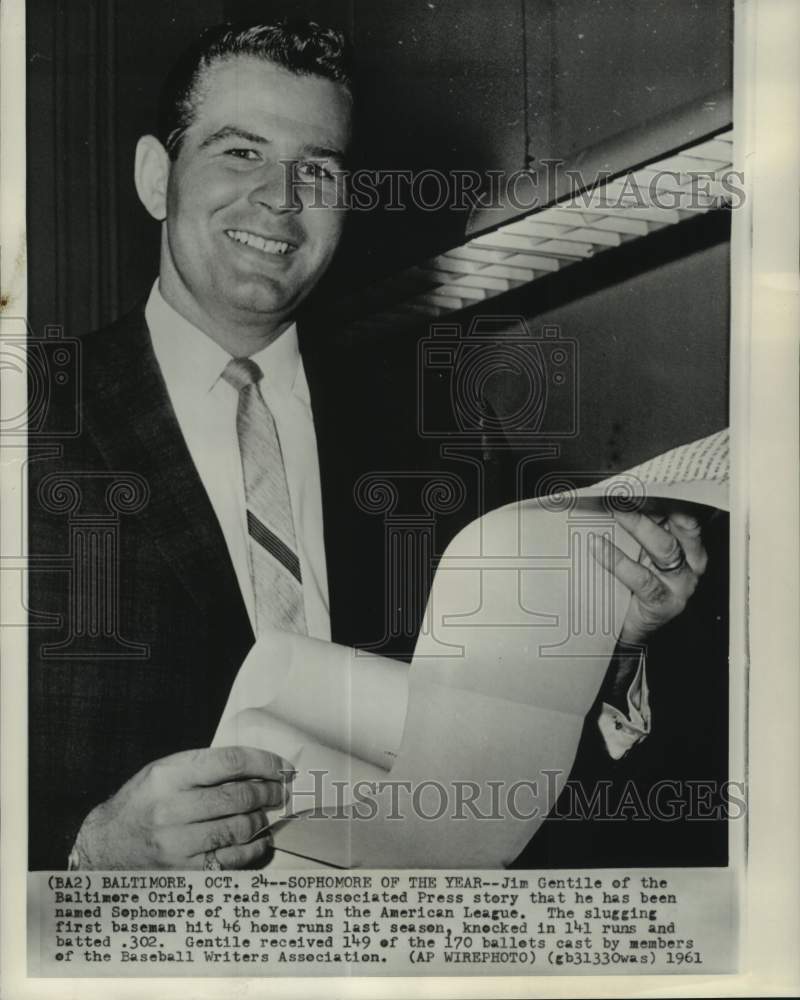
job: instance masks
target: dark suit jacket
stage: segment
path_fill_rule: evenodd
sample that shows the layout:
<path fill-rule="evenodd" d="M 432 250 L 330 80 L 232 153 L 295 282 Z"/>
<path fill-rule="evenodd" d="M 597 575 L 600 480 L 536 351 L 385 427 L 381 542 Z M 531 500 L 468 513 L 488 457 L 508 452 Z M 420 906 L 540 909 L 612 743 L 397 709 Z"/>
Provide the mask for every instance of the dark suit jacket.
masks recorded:
<path fill-rule="evenodd" d="M 30 468 L 30 775 L 30 868 L 62 867 L 84 816 L 148 762 L 179 750 L 209 745 L 231 684 L 254 638 L 221 530 L 182 437 L 151 347 L 142 307 L 112 326 L 80 340 L 79 435 L 60 444 L 58 454 L 32 446 Z M 419 500 L 403 496 L 410 482 L 415 492 L 443 467 L 436 448 L 427 449 L 417 434 L 415 336 L 372 348 L 325 330 L 301 336 L 301 350 L 310 387 L 319 451 L 333 640 L 403 657 L 411 655 L 427 592 L 431 567 L 411 567 L 410 587 L 390 583 L 386 562 L 387 518 L 419 513 Z M 476 516 L 478 508 L 463 500 L 427 519 L 440 553 L 457 529 Z M 377 472 L 398 485 L 394 510 L 355 500 L 358 479 Z M 56 392 L 47 424 L 69 428 L 76 416 Z M 392 595 L 403 588 L 416 596 L 402 611 L 400 628 Z M 453 476 L 472 475 L 470 467 L 455 464 Z M 478 493 L 467 483 L 464 496 Z M 402 371 L 408 384 L 397 384 Z"/>
<path fill-rule="evenodd" d="M 140 308 L 111 327 L 80 341 L 79 434 L 58 445 L 32 437 L 30 451 L 29 867 L 63 868 L 84 816 L 150 760 L 210 743 L 233 679 L 254 638 L 219 524 L 193 465 L 170 404 Z M 502 456 L 484 447 L 442 457 L 439 441 L 420 434 L 417 385 L 418 341 L 428 331 L 415 328 L 386 340 L 318 327 L 301 331 L 301 350 L 310 387 L 319 452 L 333 641 L 407 659 L 412 654 L 435 562 L 455 533 L 482 511 L 516 498 L 513 462 L 503 486 Z M 619 766 L 611 765 L 592 723 L 587 724 L 572 779 L 589 789 L 597 777 L 613 779 L 618 790 L 630 776 L 644 787 L 659 777 L 720 776 L 727 765 L 726 630 L 717 613 L 727 590 L 717 577 L 705 586 L 714 601 L 699 605 L 662 639 L 661 668 L 651 674 L 658 733 Z M 636 863 L 725 863 L 725 826 L 579 823 L 549 819 L 518 863 L 529 866 Z M 54 392 L 49 402 L 48 427 L 72 427 L 76 416 L 68 394 Z M 446 483 L 433 502 L 424 487 L 444 477 Z M 695 718 L 686 717 L 685 691 L 690 680 L 694 694 L 688 704 Z M 487 476 L 482 488 L 476 477 L 479 463 Z"/>
<path fill-rule="evenodd" d="M 708 567 L 685 611 L 657 633 L 648 646 L 647 669 L 653 724 L 651 735 L 616 763 L 603 752 L 599 731 L 594 721 L 599 704 L 589 713 L 567 787 L 552 812 L 512 867 L 521 868 L 726 866 L 728 859 L 728 816 L 742 818 L 740 804 L 744 789 L 728 786 L 729 711 L 728 646 L 729 615 L 728 580 L 729 523 L 728 516 L 716 511 L 704 527 L 704 543 L 709 555 Z"/>

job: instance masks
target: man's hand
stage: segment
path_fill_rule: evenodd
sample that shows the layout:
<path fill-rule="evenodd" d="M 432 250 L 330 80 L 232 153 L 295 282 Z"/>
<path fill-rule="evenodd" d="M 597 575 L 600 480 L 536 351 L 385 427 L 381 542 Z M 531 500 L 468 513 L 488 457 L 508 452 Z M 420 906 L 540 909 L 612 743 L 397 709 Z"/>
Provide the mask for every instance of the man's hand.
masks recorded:
<path fill-rule="evenodd" d="M 118 792 L 87 815 L 75 844 L 81 869 L 202 869 L 206 852 L 213 851 L 223 868 L 257 867 L 265 861 L 271 847 L 265 809 L 280 806 L 286 799 L 286 783 L 294 776 L 294 769 L 279 756 L 256 748 L 234 746 L 181 752 L 153 762 L 134 775 Z"/>
<path fill-rule="evenodd" d="M 694 592 L 707 564 L 707 555 L 702 540 L 699 520 L 688 513 L 675 510 L 660 518 L 643 513 L 616 512 L 614 520 L 641 544 L 642 550 L 638 563 L 632 560 L 605 538 L 594 549 L 595 559 L 631 591 L 632 599 L 620 636 L 622 643 L 639 644 L 646 642 L 649 636 L 681 613 Z"/>

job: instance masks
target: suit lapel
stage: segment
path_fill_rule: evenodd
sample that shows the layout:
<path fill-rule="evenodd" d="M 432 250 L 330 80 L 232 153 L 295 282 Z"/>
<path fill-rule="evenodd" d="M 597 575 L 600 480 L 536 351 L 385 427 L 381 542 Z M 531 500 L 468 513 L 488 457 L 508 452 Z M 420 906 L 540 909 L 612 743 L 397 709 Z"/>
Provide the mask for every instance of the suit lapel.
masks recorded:
<path fill-rule="evenodd" d="M 140 517 L 167 561 L 200 608 L 227 609 L 232 629 L 252 631 L 222 531 L 184 440 L 153 351 L 141 307 L 113 327 L 90 336 L 84 342 L 85 422 L 111 470 L 138 472 L 148 482 L 150 497 Z"/>

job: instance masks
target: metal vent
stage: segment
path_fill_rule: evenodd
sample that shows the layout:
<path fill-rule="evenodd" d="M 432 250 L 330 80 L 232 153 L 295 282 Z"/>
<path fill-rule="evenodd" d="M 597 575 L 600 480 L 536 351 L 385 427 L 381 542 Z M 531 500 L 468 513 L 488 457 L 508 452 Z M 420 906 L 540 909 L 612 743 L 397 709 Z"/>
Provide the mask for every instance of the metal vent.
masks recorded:
<path fill-rule="evenodd" d="M 549 207 L 531 213 L 472 238 L 465 243 L 384 280 L 370 288 L 366 296 L 353 298 L 361 307 L 349 327 L 377 329 L 420 316 L 437 318 L 492 298 L 598 254 L 729 203 L 733 134 L 731 130 L 610 179 L 607 183 L 579 191 Z"/>

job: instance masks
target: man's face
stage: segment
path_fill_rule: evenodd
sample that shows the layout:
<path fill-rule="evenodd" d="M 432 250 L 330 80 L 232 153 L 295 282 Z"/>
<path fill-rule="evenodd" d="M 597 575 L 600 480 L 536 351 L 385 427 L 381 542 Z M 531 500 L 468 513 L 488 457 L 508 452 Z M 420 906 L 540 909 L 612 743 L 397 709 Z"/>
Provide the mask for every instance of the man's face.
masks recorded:
<path fill-rule="evenodd" d="M 195 120 L 186 132 L 178 157 L 171 166 L 167 191 L 167 218 L 162 250 L 161 283 L 203 321 L 272 327 L 287 320 L 323 274 L 335 251 L 344 221 L 344 212 L 334 207 L 309 207 L 317 187 L 317 202 L 332 205 L 334 180 L 328 172 L 340 168 L 350 133 L 351 98 L 343 86 L 315 76 L 297 76 L 274 64 L 251 57 L 235 57 L 212 66 L 202 80 Z M 296 164 L 295 175 L 302 181 L 293 200 L 289 195 L 287 161 Z"/>

